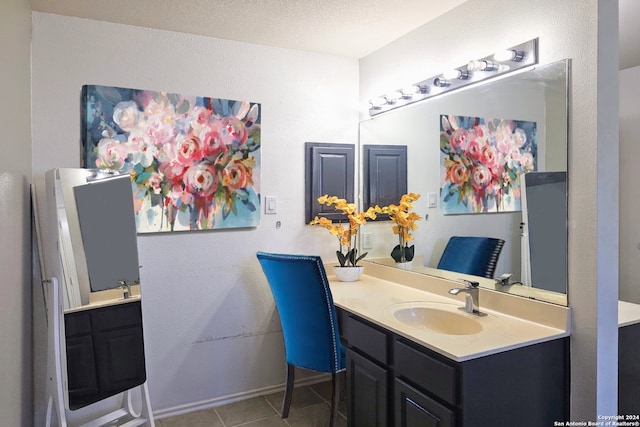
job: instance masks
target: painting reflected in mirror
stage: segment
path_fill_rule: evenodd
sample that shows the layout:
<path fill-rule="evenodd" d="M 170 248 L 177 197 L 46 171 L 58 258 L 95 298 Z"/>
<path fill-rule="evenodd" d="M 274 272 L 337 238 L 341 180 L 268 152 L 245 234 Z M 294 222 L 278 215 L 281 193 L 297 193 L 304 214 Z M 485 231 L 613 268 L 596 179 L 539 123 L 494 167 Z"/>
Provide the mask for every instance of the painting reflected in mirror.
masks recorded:
<path fill-rule="evenodd" d="M 567 143 L 567 100 L 569 60 L 534 67 L 517 74 L 436 97 L 382 114 L 360 124 L 360 145 L 406 146 L 408 191 L 422 196 L 415 204 L 415 211 L 424 218 L 412 232 L 416 256 L 412 265 L 413 271 L 450 279 L 468 278 L 466 274 L 437 268 L 446 246 L 452 236 L 485 237 L 504 240 L 504 245 L 497 259 L 493 278 L 476 277 L 483 287 L 559 304 L 566 305 L 566 273 L 567 221 L 566 200 Z M 361 234 L 361 250 L 369 253 L 366 260 L 394 266 L 390 253 L 397 240 L 388 221 L 377 221 L 364 225 Z M 442 139 L 444 116 L 450 133 L 465 127 L 465 131 L 474 132 L 474 141 L 484 141 L 486 146 L 462 140 L 457 153 Z M 450 167 L 456 162 L 467 168 L 458 175 L 468 180 L 451 181 Z M 498 154 L 497 147 L 505 133 L 513 141 L 512 146 L 504 145 Z M 555 273 L 545 275 L 551 255 Z M 485 152 L 495 146 L 493 157 Z"/>

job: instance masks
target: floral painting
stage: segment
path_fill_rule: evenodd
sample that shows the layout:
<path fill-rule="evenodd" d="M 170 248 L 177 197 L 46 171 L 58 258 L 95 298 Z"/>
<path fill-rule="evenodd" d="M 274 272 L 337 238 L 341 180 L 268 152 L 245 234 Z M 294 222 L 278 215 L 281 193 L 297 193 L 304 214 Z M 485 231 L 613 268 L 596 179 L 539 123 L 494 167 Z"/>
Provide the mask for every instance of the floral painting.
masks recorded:
<path fill-rule="evenodd" d="M 260 219 L 260 147 L 261 143 L 260 104 L 255 103 L 143 90 L 91 85 L 83 87 L 83 167 L 122 171 L 131 174 L 137 228 L 138 232 L 156 232 L 198 230 L 257 226 Z"/>
<path fill-rule="evenodd" d="M 487 119 L 475 117 L 440 115 L 440 175 L 441 179 L 440 200 L 440 209 L 443 214 L 457 214 L 519 211 L 521 207 L 520 200 L 520 178 L 525 173 L 536 170 L 537 147 L 535 122 L 503 119 Z"/>

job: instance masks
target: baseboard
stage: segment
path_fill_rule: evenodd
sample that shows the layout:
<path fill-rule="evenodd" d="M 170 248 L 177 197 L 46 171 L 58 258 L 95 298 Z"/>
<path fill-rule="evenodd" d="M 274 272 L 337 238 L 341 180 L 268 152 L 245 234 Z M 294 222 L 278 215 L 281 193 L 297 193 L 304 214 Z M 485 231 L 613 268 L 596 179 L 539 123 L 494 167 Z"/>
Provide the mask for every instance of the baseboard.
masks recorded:
<path fill-rule="evenodd" d="M 195 402 L 158 410 L 153 410 L 153 415 L 155 419 L 160 419 L 188 413 L 206 409 L 240 401 L 255 397 L 262 396 L 281 391 L 284 391 L 284 383 L 275 385 L 249 391 L 218 397 L 211 399 Z M 323 373 L 303 378 L 295 381 L 295 387 L 306 386 L 325 381 L 331 378 L 329 374 Z"/>

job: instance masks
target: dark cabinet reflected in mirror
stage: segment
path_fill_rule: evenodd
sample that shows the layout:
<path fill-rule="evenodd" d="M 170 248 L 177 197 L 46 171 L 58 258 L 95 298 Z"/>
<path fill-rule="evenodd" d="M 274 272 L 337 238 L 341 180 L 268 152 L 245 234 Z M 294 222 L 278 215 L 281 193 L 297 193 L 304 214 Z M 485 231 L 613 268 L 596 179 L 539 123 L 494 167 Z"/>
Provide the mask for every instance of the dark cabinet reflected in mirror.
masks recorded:
<path fill-rule="evenodd" d="M 559 173 L 566 177 L 567 165 L 567 109 L 569 60 L 538 66 L 517 74 L 432 98 L 379 115 L 360 124 L 360 146 L 383 145 L 407 145 L 408 191 L 420 194 L 421 198 L 414 204 L 414 210 L 425 219 L 417 222 L 418 229 L 413 232 L 416 256 L 412 267 L 413 271 L 455 280 L 463 275 L 435 268 L 451 236 L 476 236 L 503 239 L 505 243 L 496 265 L 495 276 L 510 275 L 508 286 L 502 286 L 492 279 L 478 280 L 483 287 L 502 291 L 564 305 L 567 305 L 566 250 L 567 246 L 566 181 L 558 182 L 547 192 L 549 185 L 530 190 L 530 202 L 536 202 L 528 211 L 529 219 L 523 217 L 523 210 L 474 214 L 450 214 L 441 212 L 441 205 L 440 116 L 462 116 L 535 122 L 537 150 L 534 173 Z M 369 253 L 366 260 L 394 266 L 390 253 L 397 239 L 388 221 L 366 223 L 359 234 L 361 250 Z M 515 190 L 521 193 L 524 180 L 520 175 L 520 182 Z M 551 276 L 543 273 L 547 267 L 555 270 Z M 553 265 L 549 264 L 549 253 L 553 253 Z M 554 221 L 546 223 L 553 212 Z M 548 217 L 539 219 L 541 213 Z"/>

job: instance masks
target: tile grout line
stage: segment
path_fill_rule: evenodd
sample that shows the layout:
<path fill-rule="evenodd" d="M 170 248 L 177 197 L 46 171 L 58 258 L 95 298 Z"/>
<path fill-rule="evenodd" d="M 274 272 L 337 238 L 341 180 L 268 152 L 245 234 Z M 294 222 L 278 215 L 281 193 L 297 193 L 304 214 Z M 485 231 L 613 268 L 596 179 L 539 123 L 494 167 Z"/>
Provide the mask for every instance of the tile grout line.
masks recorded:
<path fill-rule="evenodd" d="M 215 408 L 213 408 L 216 415 L 220 421 L 222 425 L 222 427 L 227 427 L 219 413 L 217 408 L 213 407 Z"/>

